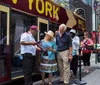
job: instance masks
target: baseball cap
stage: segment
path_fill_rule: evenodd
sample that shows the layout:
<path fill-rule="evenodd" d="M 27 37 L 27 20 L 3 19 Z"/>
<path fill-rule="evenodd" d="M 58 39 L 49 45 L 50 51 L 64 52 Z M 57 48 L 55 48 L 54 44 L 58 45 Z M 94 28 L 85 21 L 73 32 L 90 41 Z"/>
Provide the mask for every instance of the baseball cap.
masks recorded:
<path fill-rule="evenodd" d="M 38 31 L 38 27 L 34 25 L 30 26 L 30 29 Z"/>
<path fill-rule="evenodd" d="M 70 32 L 76 34 L 76 31 L 73 29 L 71 29 Z"/>

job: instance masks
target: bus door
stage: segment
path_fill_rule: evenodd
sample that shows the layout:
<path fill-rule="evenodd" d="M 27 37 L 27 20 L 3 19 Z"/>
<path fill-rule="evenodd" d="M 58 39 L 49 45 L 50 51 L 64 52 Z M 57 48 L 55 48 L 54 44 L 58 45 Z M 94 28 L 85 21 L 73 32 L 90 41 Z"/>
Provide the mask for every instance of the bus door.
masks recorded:
<path fill-rule="evenodd" d="M 49 21 L 47 19 L 39 18 L 38 19 L 38 27 L 40 32 L 38 34 L 38 40 L 42 40 L 44 38 L 45 34 L 46 30 L 47 32 L 49 28 Z M 37 72 L 40 72 L 38 71 L 39 69 L 40 57 L 39 52 L 37 52 L 37 55 L 36 59 L 37 63 L 36 61 Z"/>
<path fill-rule="evenodd" d="M 38 25 L 40 33 L 39 31 L 38 41 L 39 40 L 43 39 L 43 38 L 45 34 L 43 33 L 49 29 L 49 21 L 47 19 L 39 18 L 38 19 Z"/>
<path fill-rule="evenodd" d="M 0 4 L 0 83 L 6 82 L 6 81 L 10 80 L 10 70 L 11 66 L 10 68 L 10 63 L 9 48 L 9 29 L 10 25 L 9 27 L 10 21 L 10 8 L 6 6 Z"/>

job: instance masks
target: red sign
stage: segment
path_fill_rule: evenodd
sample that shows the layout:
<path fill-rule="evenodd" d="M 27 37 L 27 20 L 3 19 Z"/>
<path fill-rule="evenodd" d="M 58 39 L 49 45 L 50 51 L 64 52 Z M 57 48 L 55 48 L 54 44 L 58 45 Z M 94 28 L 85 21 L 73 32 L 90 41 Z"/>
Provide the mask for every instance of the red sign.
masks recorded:
<path fill-rule="evenodd" d="M 100 32 L 98 32 L 98 44 L 100 44 Z"/>
<path fill-rule="evenodd" d="M 68 20 L 67 14 L 65 9 L 51 1 L 52 0 L 0 0 L 0 2 L 2 2 L 9 5 L 14 8 L 19 9 L 17 10 L 21 10 L 25 12 L 30 13 L 34 15 L 41 16 L 47 18 L 48 18 L 53 21 L 55 21 L 59 23 L 66 23 Z"/>
<path fill-rule="evenodd" d="M 93 43 L 96 43 L 96 32 L 92 32 L 91 35 L 92 35 L 91 39 L 93 40 Z"/>
<path fill-rule="evenodd" d="M 76 29 L 84 31 L 85 29 L 85 20 L 80 19 L 80 18 L 75 15 L 72 14 L 74 13 L 69 12 L 68 9 L 65 9 L 59 5 L 55 3 L 50 0 L 0 0 L 0 2 L 4 3 L 2 4 L 6 4 L 8 5 L 12 8 L 28 13 L 29 13 L 38 17 L 38 16 L 41 17 L 48 19 L 48 20 L 56 22 L 61 24 L 63 23 L 67 25 L 67 27 L 72 28 L 76 28 Z"/>

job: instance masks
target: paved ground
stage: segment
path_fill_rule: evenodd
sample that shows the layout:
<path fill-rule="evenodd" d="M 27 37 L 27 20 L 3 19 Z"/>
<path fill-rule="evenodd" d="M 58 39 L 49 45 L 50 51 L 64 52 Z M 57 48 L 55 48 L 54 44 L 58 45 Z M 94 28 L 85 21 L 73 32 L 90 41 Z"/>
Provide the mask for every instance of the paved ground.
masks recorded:
<path fill-rule="evenodd" d="M 83 72 L 83 65 L 82 68 L 81 73 L 82 77 L 82 81 L 80 82 L 85 81 L 87 84 L 84 85 L 100 85 L 100 64 L 95 64 L 95 57 L 93 54 L 91 57 L 91 64 L 90 73 L 87 74 Z M 77 74 L 77 78 L 73 79 L 70 80 L 70 85 L 78 85 L 80 84 L 75 84 L 76 81 L 79 80 L 79 74 Z M 62 84 L 57 84 L 58 80 L 59 82 L 59 77 L 53 77 L 52 81 L 53 83 L 53 85 L 64 85 Z M 41 85 L 41 81 L 37 81 L 39 82 L 34 82 L 33 85 Z M 46 85 L 48 85 L 48 81 L 46 78 L 45 82 L 46 80 Z"/>

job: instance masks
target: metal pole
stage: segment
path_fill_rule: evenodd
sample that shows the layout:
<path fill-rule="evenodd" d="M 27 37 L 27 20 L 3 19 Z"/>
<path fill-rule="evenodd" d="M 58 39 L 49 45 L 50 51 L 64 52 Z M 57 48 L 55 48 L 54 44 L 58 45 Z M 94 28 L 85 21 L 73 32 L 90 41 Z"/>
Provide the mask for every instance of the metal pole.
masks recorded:
<path fill-rule="evenodd" d="M 95 51 L 96 49 L 95 58 L 95 62 L 97 65 L 97 35 L 96 31 L 97 33 L 96 24 L 96 14 L 97 4 L 96 0 L 94 0 L 94 5 L 92 6 L 94 6 L 95 18 Z"/>
<path fill-rule="evenodd" d="M 97 27 L 96 24 L 97 24 L 96 22 L 98 21 L 96 21 L 96 10 L 95 10 L 95 32 L 97 32 Z M 96 35 L 96 49 L 97 49 L 97 35 Z M 98 34 L 96 33 L 96 34 Z"/>
<path fill-rule="evenodd" d="M 81 79 L 81 55 L 80 57 L 81 53 L 81 47 L 79 50 L 79 80 L 77 80 L 73 83 L 80 85 L 84 85 L 88 83 L 87 82 Z"/>
<path fill-rule="evenodd" d="M 79 79 L 81 82 L 81 58 L 79 60 Z M 78 56 L 80 57 L 82 56 Z"/>

